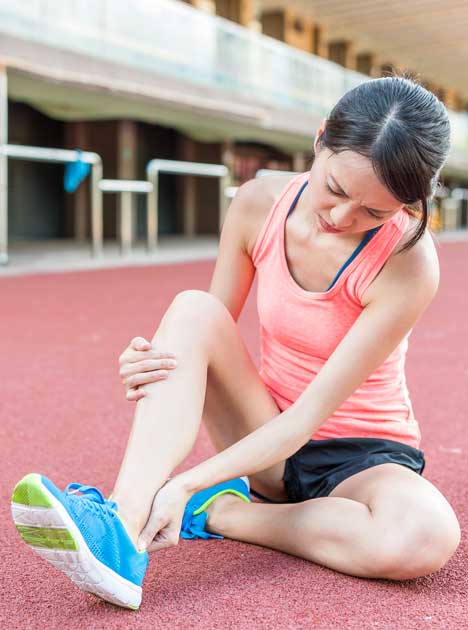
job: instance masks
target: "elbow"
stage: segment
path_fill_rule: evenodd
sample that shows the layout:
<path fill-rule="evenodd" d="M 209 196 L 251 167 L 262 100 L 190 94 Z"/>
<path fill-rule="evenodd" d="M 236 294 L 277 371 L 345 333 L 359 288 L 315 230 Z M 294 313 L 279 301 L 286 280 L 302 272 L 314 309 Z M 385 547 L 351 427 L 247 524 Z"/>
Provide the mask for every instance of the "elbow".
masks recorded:
<path fill-rule="evenodd" d="M 316 418 L 311 417 L 310 408 L 307 414 L 304 409 L 300 404 L 298 406 L 297 401 L 282 413 L 287 415 L 287 420 L 290 426 L 294 427 L 294 439 L 297 445 L 296 451 L 309 442 L 314 433 L 317 431 L 321 423 L 317 423 Z"/>

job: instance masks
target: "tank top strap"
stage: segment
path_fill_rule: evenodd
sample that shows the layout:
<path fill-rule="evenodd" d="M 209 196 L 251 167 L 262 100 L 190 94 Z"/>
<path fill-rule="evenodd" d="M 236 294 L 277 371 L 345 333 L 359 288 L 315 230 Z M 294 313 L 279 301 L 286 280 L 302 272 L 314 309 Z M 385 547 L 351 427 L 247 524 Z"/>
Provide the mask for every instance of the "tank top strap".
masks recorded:
<path fill-rule="evenodd" d="M 372 229 L 367 232 L 361 242 L 354 251 L 348 259 L 339 270 L 334 279 L 330 285 L 327 289 L 328 292 L 336 283 L 339 279 L 341 275 L 345 270 L 354 260 L 364 248 L 367 244 L 381 228 L 383 226 L 379 226 Z"/>
<path fill-rule="evenodd" d="M 276 235 L 286 213 L 295 200 L 297 200 L 304 185 L 307 181 L 309 176 L 309 171 L 298 175 L 288 182 L 273 205 L 258 235 L 252 251 L 252 261 L 256 267 L 265 256 L 276 243 Z"/>
<path fill-rule="evenodd" d="M 361 258 L 359 266 L 355 267 L 347 280 L 347 288 L 361 304 L 362 295 L 376 277 L 387 261 L 406 232 L 409 222 L 409 214 L 403 209 L 382 226 L 367 245 L 365 249 L 365 255 Z"/>

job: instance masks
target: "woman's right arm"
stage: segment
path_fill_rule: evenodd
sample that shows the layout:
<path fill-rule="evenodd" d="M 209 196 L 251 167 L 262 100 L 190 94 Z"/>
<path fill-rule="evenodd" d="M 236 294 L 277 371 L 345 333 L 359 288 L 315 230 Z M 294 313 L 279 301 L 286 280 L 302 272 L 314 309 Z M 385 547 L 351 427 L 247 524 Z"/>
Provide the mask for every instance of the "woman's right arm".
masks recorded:
<path fill-rule="evenodd" d="M 217 259 L 210 286 L 209 291 L 225 304 L 233 318 L 237 321 L 249 293 L 255 274 L 255 268 L 251 258 L 251 244 L 260 228 L 258 224 L 263 213 L 262 204 L 262 180 L 251 180 L 240 186 L 227 212 L 221 234 Z"/>
<path fill-rule="evenodd" d="M 269 191 L 269 183 L 263 179 L 251 180 L 240 186 L 227 212 L 221 234 L 217 259 L 210 286 L 209 291 L 224 303 L 236 322 L 241 312 L 251 287 L 255 274 L 255 268 L 250 256 L 254 243 L 274 199 Z M 137 401 L 146 394 L 139 386 L 167 378 L 170 370 L 176 367 L 170 363 L 171 357 L 170 349 L 164 352 L 152 347 L 151 343 L 142 337 L 135 337 L 119 358 L 119 373 L 126 390 L 126 398 L 130 401 Z"/>

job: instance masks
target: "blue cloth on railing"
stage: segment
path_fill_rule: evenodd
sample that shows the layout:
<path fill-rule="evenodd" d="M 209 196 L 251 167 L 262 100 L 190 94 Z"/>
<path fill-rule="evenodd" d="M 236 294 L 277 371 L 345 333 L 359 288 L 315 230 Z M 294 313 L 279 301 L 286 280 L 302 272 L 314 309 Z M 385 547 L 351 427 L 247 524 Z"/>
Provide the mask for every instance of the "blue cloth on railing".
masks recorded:
<path fill-rule="evenodd" d="M 64 174 L 64 187 L 67 193 L 75 192 L 80 184 L 88 175 L 90 171 L 90 164 L 83 161 L 81 156 L 83 152 L 80 150 L 76 150 L 77 156 L 76 160 L 73 162 L 67 163 Z"/>

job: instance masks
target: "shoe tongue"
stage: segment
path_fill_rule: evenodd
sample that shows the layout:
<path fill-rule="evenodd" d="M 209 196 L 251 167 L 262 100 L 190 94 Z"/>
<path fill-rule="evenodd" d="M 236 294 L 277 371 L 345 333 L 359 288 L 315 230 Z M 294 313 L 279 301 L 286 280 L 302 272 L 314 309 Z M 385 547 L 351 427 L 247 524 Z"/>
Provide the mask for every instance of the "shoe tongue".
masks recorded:
<path fill-rule="evenodd" d="M 76 494 L 77 492 L 81 493 L 82 497 L 100 504 L 110 506 L 113 510 L 115 505 L 117 506 L 116 502 L 112 501 L 106 500 L 102 492 L 96 487 L 78 484 L 79 483 L 72 483 L 67 486 L 66 490 L 67 494 L 72 495 Z"/>

